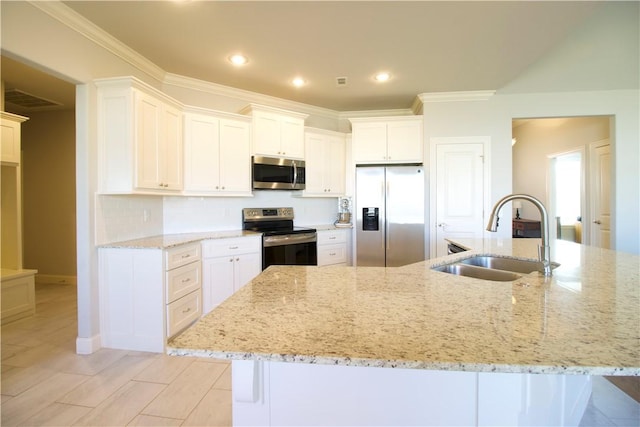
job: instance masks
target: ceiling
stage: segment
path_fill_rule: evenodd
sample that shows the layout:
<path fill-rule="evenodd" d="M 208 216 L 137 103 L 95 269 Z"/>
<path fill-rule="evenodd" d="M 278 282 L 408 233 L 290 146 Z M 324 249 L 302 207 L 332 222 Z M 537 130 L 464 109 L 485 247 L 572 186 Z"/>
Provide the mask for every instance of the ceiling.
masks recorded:
<path fill-rule="evenodd" d="M 166 72 L 338 111 L 372 110 L 410 108 L 418 94 L 433 92 L 498 90 L 513 80 L 562 41 L 597 10 L 599 2 L 511 1 L 484 2 L 430 1 L 208 1 L 64 1 L 66 5 L 154 63 Z M 23 65 L 3 58 L 2 70 L 6 88 L 17 87 L 26 92 L 36 94 L 38 76 L 19 68 Z M 249 56 L 249 64 L 239 68 L 231 65 L 226 58 L 237 51 Z M 392 78 L 384 83 L 374 82 L 373 75 L 380 71 L 388 71 Z M 306 85 L 297 89 L 290 82 L 296 76 L 304 77 Z M 347 77 L 347 84 L 341 87 L 336 84 L 337 77 Z M 54 81 L 47 81 L 44 88 L 54 86 Z M 54 94 L 40 95 L 55 100 Z"/>

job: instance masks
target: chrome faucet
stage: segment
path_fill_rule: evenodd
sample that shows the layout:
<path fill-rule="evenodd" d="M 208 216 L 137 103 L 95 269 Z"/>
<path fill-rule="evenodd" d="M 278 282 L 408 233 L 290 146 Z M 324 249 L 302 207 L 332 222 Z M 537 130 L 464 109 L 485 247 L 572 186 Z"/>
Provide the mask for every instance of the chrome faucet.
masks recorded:
<path fill-rule="evenodd" d="M 523 194 L 512 194 L 504 197 L 495 204 L 491 213 L 487 227 L 487 231 L 496 232 L 498 227 L 498 223 L 499 219 L 498 214 L 503 205 L 513 200 L 519 199 L 529 201 L 537 207 L 540 213 L 541 219 L 541 235 L 542 239 L 541 243 L 538 247 L 538 256 L 539 260 L 543 265 L 543 272 L 545 276 L 552 276 L 549 240 L 549 227 L 548 214 L 544 205 L 537 199 L 529 195 Z"/>

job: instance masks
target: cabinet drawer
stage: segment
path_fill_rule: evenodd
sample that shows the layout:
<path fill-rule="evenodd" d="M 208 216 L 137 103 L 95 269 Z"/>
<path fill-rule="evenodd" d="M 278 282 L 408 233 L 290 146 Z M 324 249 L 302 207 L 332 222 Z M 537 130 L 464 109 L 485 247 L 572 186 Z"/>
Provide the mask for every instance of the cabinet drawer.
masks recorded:
<path fill-rule="evenodd" d="M 346 243 L 346 234 L 345 230 L 329 230 L 327 231 L 321 231 L 317 233 L 318 242 L 317 240 L 318 245 L 334 244 L 339 243 Z"/>
<path fill-rule="evenodd" d="M 201 262 L 193 262 L 193 263 L 182 266 L 166 272 L 166 302 L 170 303 L 196 290 L 200 289 L 201 285 Z"/>
<path fill-rule="evenodd" d="M 202 246 L 203 257 L 207 258 L 240 254 L 249 253 L 261 252 L 262 240 L 261 234 L 256 236 L 222 239 L 218 239 L 203 241 Z"/>
<path fill-rule="evenodd" d="M 185 329 L 200 318 L 201 312 L 201 290 L 197 290 L 167 305 L 167 337 L 170 338 Z"/>
<path fill-rule="evenodd" d="M 182 245 L 174 248 L 166 249 L 165 254 L 166 258 L 165 262 L 166 270 L 170 270 L 190 263 L 196 261 L 200 260 L 200 245 L 196 243 L 197 244 Z"/>
<path fill-rule="evenodd" d="M 337 264 L 345 264 L 347 259 L 346 254 L 346 245 L 342 244 L 337 244 L 335 245 L 330 245 L 318 246 L 317 261 L 318 266 L 323 266 Z"/>

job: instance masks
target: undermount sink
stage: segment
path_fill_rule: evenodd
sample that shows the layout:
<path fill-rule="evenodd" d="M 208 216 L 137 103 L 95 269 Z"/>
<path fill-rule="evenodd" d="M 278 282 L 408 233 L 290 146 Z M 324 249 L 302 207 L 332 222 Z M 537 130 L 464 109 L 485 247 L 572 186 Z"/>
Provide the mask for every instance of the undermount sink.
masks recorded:
<path fill-rule="evenodd" d="M 431 268 L 434 270 L 452 274 L 486 280 L 499 281 L 512 281 L 522 277 L 515 273 L 508 271 L 479 267 L 471 265 L 459 263 L 455 263 Z"/>
<path fill-rule="evenodd" d="M 481 256 L 479 255 L 459 261 L 458 262 L 463 264 L 487 268 L 489 269 L 502 270 L 527 274 L 537 271 L 543 272 L 543 264 L 539 261 L 518 259 L 514 258 L 487 256 Z M 560 264 L 552 262 L 551 265 L 551 269 L 558 267 Z"/>
<path fill-rule="evenodd" d="M 512 281 L 522 277 L 521 274 L 528 274 L 537 271 L 543 272 L 543 265 L 540 261 L 516 259 L 516 258 L 481 255 L 477 255 L 448 264 L 434 267 L 432 267 L 433 270 L 457 275 L 486 280 L 499 281 Z M 560 265 L 552 261 L 551 268 L 556 268 Z"/>

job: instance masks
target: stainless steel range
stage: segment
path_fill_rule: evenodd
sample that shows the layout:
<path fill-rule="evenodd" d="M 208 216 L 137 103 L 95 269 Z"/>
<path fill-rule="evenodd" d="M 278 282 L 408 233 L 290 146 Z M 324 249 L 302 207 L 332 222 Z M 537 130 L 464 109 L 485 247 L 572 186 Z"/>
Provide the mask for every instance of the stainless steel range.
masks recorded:
<path fill-rule="evenodd" d="M 243 220 L 243 229 L 263 233 L 263 270 L 272 265 L 317 265 L 317 234 L 315 229 L 311 228 L 295 227 L 293 224 L 294 214 L 292 206 L 283 208 L 246 208 L 242 210 Z"/>

